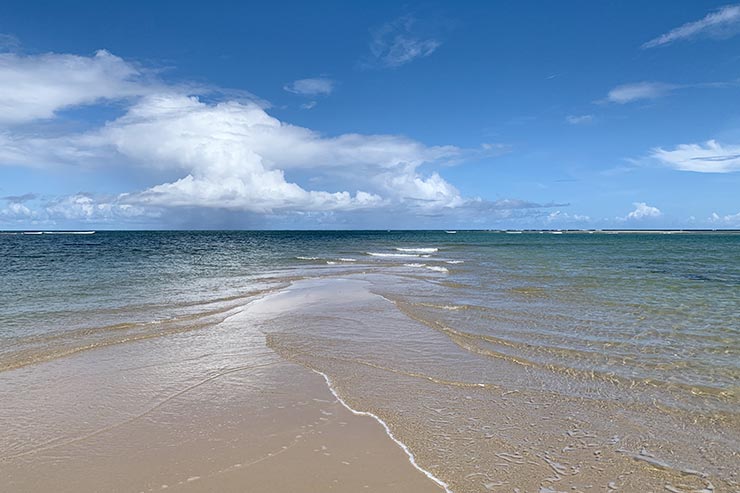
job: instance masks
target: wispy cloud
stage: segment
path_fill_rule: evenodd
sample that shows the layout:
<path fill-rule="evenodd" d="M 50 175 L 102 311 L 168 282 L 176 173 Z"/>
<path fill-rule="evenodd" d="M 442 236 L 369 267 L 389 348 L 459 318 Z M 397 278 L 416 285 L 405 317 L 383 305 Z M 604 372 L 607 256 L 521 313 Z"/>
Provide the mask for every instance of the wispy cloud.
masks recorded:
<path fill-rule="evenodd" d="M 8 196 L 0 197 L 4 200 L 14 203 L 23 203 L 29 201 L 34 200 L 38 198 L 37 194 L 31 193 L 26 193 L 26 194 L 14 196 Z"/>
<path fill-rule="evenodd" d="M 309 96 L 313 96 L 328 95 L 332 93 L 336 84 L 334 80 L 324 77 L 318 77 L 316 78 L 307 78 L 294 81 L 284 86 L 284 90 L 292 93 Z"/>
<path fill-rule="evenodd" d="M 67 54 L 49 54 L 26 56 L 9 53 L 0 53 L 0 124 L 14 124 L 54 117 L 56 112 L 69 107 L 95 103 L 104 100 L 113 100 L 143 95 L 163 90 L 149 80 L 147 72 L 104 50 L 100 50 L 90 57 Z"/>
<path fill-rule="evenodd" d="M 595 102 L 600 103 L 628 104 L 639 101 L 651 100 L 666 96 L 678 91 L 683 91 L 693 89 L 716 89 L 737 88 L 740 84 L 740 80 L 735 80 L 715 82 L 702 82 L 683 84 L 675 84 L 651 81 L 646 81 L 634 83 L 630 83 L 617 86 L 610 91 L 605 98 Z"/>
<path fill-rule="evenodd" d="M 605 100 L 607 102 L 619 104 L 625 104 L 641 100 L 646 100 L 658 98 L 666 95 L 675 89 L 680 86 L 658 82 L 640 82 L 620 85 L 610 90 Z"/>
<path fill-rule="evenodd" d="M 576 125 L 592 123 L 594 119 L 593 115 L 587 114 L 582 115 L 568 115 L 565 119 L 566 122 L 572 125 Z"/>
<path fill-rule="evenodd" d="M 363 66 L 390 68 L 400 67 L 418 58 L 428 57 L 436 51 L 442 43 L 436 37 L 423 33 L 416 18 L 410 15 L 406 15 L 386 23 L 379 27 L 371 30 L 371 41 L 369 47 L 371 54 L 364 62 Z"/>
<path fill-rule="evenodd" d="M 681 40 L 687 40 L 701 37 L 722 38 L 727 38 L 736 35 L 740 30 L 740 5 L 736 4 L 726 6 L 708 14 L 702 19 L 684 24 L 666 33 L 643 44 L 641 48 L 645 49 L 663 46 Z"/>
<path fill-rule="evenodd" d="M 12 51 L 16 50 L 20 48 L 21 44 L 19 40 L 16 36 L 9 34 L 4 33 L 0 33 L 0 52 L 8 51 Z"/>
<path fill-rule="evenodd" d="M 703 144 L 682 144 L 671 150 L 660 148 L 653 149 L 650 156 L 668 166 L 677 170 L 707 173 L 726 173 L 740 171 L 740 145 L 723 145 L 714 140 L 710 140 Z"/>

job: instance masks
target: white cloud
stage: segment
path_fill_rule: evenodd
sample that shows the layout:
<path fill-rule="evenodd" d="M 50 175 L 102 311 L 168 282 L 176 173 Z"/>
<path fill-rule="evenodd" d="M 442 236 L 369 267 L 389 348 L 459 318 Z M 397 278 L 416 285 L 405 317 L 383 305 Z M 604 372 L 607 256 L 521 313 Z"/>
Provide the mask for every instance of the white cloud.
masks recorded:
<path fill-rule="evenodd" d="M 697 21 L 687 23 L 643 44 L 642 49 L 658 47 L 665 45 L 681 40 L 691 39 L 704 36 L 716 38 L 725 38 L 730 37 L 740 32 L 740 5 L 728 5 L 717 10 L 707 15 L 703 18 Z"/>
<path fill-rule="evenodd" d="M 72 221 L 88 223 L 103 223 L 122 220 L 128 221 L 146 218 L 155 218 L 160 216 L 161 211 L 153 208 L 147 208 L 122 202 L 119 197 L 111 196 L 98 196 L 86 193 L 75 194 L 58 197 L 40 204 L 32 204 L 40 198 L 34 194 L 27 194 L 20 196 L 1 197 L 8 202 L 6 207 L 0 209 L 0 223 L 14 223 L 52 226 L 59 221 Z"/>
<path fill-rule="evenodd" d="M 323 77 L 317 78 L 309 78 L 297 80 L 284 86 L 284 90 L 297 94 L 311 96 L 324 95 L 328 95 L 332 93 L 335 87 L 335 82 L 331 79 Z"/>
<path fill-rule="evenodd" d="M 80 193 L 59 198 L 47 204 L 43 210 L 46 217 L 52 220 L 56 219 L 79 220 L 87 222 L 96 221 L 109 221 L 115 219 L 143 216 L 155 217 L 159 214 L 154 210 L 149 210 L 130 204 L 122 203 L 115 198 L 107 200 L 87 194 Z"/>
<path fill-rule="evenodd" d="M 439 40 L 421 33 L 416 19 L 411 16 L 404 16 L 384 24 L 371 31 L 371 41 L 369 47 L 372 56 L 366 61 L 366 65 L 379 67 L 392 68 L 398 67 L 408 63 L 415 59 L 427 57 L 434 53 L 441 44 Z"/>
<path fill-rule="evenodd" d="M 35 57 L 6 57 L 1 87 L 11 88 L 8 94 L 0 93 L 0 103 L 13 108 L 8 123 L 26 123 L 35 119 L 53 118 L 58 110 L 120 98 L 122 115 L 95 129 L 76 133 L 46 135 L 36 127 L 10 125 L 0 132 L 0 163 L 42 167 L 53 166 L 117 167 L 132 167 L 140 178 L 150 177 L 150 185 L 112 197 L 82 193 L 59 197 L 41 206 L 8 200 L 4 215 L 22 216 L 28 208 L 38 220 L 88 223 L 125 221 L 151 217 L 174 217 L 179 208 L 200 209 L 198 213 L 269 217 L 310 214 L 327 215 L 343 212 L 377 214 L 381 211 L 395 217 L 423 217 L 429 221 L 443 213 L 473 219 L 509 211 L 552 207 L 515 200 L 491 203 L 475 198 L 466 198 L 437 172 L 422 169 L 422 165 L 448 165 L 472 156 L 479 158 L 505 153 L 505 146 L 484 144 L 478 149 L 463 149 L 453 146 L 432 146 L 398 135 L 344 134 L 329 136 L 275 119 L 260 102 L 246 98 L 215 100 L 194 95 L 184 86 L 172 86 L 144 76 L 143 71 L 104 50 L 91 57 L 52 54 Z M 25 89 L 11 84 L 12 80 L 27 82 Z M 30 96 L 35 90 L 43 95 L 38 100 Z"/>
<path fill-rule="evenodd" d="M 709 173 L 724 173 L 740 171 L 740 145 L 723 145 L 714 140 L 710 140 L 703 144 L 683 144 L 670 151 L 662 148 L 656 148 L 652 150 L 651 157 L 655 158 L 668 166 L 678 170 Z"/>
<path fill-rule="evenodd" d="M 606 101 L 611 103 L 624 104 L 640 100 L 653 99 L 666 95 L 671 91 L 677 88 L 677 86 L 658 82 L 641 82 L 621 85 L 614 88 L 607 94 Z"/>
<path fill-rule="evenodd" d="M 90 57 L 66 54 L 48 54 L 25 56 L 9 53 L 0 53 L 0 124 L 14 124 L 53 117 L 57 111 L 69 107 L 93 103 L 107 99 L 117 99 L 146 94 L 154 89 L 146 80 L 145 74 L 134 65 L 104 50 L 100 50 Z"/>
<path fill-rule="evenodd" d="M 24 204 L 17 202 L 11 202 L 4 208 L 0 210 L 0 216 L 2 219 L 19 220 L 23 220 L 30 219 L 36 217 L 36 212 L 32 210 Z"/>
<path fill-rule="evenodd" d="M 85 164 L 101 157 L 99 150 L 82 144 L 84 137 L 78 135 L 54 137 L 43 137 L 39 136 L 0 131 L 0 166 L 7 165 L 20 165 L 29 167 L 44 168 L 63 163 Z"/>
<path fill-rule="evenodd" d="M 587 215 L 574 214 L 570 214 L 566 212 L 562 212 L 559 210 L 549 213 L 546 217 L 546 221 L 549 223 L 577 223 L 588 222 L 591 218 Z"/>
<path fill-rule="evenodd" d="M 593 116 L 589 114 L 583 115 L 568 115 L 566 118 L 566 122 L 573 125 L 586 124 L 593 122 Z"/>
<path fill-rule="evenodd" d="M 416 169 L 422 164 L 459 156 L 463 150 L 452 146 L 430 147 L 402 136 L 346 134 L 335 137 L 325 137 L 308 129 L 284 123 L 270 116 L 257 104 L 245 102 L 204 103 L 197 98 L 174 94 L 145 97 L 119 119 L 109 123 L 100 131 L 78 138 L 77 142 L 98 150 L 108 148 L 131 162 L 184 172 L 185 176 L 173 182 L 160 184 L 142 192 L 129 194 L 124 200 L 129 203 L 140 203 L 153 205 L 214 207 L 259 212 L 282 210 L 348 210 L 377 207 L 393 202 L 411 201 L 424 207 L 453 207 L 462 203 L 459 192 L 436 173 L 423 177 Z M 334 192 L 306 190 L 286 178 L 286 172 L 308 170 L 316 174 L 325 173 L 331 175 L 333 182 L 365 189 Z"/>
<path fill-rule="evenodd" d="M 624 217 L 618 219 L 625 220 L 637 220 L 657 218 L 662 216 L 662 212 L 656 207 L 650 206 L 644 202 L 636 202 L 632 205 L 636 208 Z"/>
<path fill-rule="evenodd" d="M 310 101 L 306 103 L 300 105 L 301 109 L 309 110 L 314 108 L 316 107 L 318 103 L 315 101 Z"/>
<path fill-rule="evenodd" d="M 708 219 L 708 222 L 714 225 L 725 227 L 740 227 L 740 212 L 732 214 L 721 216 L 714 211 Z"/>

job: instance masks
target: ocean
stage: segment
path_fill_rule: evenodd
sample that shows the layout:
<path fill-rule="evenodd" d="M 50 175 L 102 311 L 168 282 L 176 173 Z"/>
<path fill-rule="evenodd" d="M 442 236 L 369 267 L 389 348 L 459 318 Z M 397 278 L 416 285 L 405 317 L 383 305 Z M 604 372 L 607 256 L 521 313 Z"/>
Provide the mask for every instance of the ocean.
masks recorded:
<path fill-rule="evenodd" d="M 352 231 L 270 232 L 227 231 L 101 232 L 90 234 L 0 234 L 0 379 L 15 379 L 13 388 L 19 388 L 19 370 L 102 348 L 161 337 L 160 345 L 175 335 L 207 338 L 210 331 L 258 300 L 289 294 L 285 307 L 249 324 L 281 357 L 326 375 L 338 395 L 354 408 L 378 415 L 425 469 L 457 491 L 591 491 L 585 486 L 613 490 L 728 491 L 738 487 L 740 429 L 740 234 L 733 232 L 620 232 Z"/>

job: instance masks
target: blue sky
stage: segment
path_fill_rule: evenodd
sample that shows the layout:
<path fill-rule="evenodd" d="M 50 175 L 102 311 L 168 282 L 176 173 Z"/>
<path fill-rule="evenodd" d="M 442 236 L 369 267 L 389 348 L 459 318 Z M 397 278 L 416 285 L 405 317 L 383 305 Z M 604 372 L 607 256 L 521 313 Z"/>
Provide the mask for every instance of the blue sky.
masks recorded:
<path fill-rule="evenodd" d="M 273 2 L 124 2 L 115 5 L 86 2 L 3 1 L 0 25 L 0 229 L 261 228 L 740 228 L 740 4 L 707 1 L 629 2 L 370 2 Z"/>

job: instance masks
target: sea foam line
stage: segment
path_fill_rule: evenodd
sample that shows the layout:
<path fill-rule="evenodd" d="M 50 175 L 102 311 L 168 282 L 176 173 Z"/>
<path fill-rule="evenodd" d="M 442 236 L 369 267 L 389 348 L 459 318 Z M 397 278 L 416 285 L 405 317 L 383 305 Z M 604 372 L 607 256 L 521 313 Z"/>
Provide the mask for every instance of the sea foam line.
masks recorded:
<path fill-rule="evenodd" d="M 428 253 L 432 253 L 437 252 L 440 250 L 438 248 L 430 247 L 408 248 L 404 248 L 398 247 L 394 249 L 401 252 L 405 252 Z"/>
<path fill-rule="evenodd" d="M 395 253 L 373 252 L 367 252 L 366 251 L 367 255 L 378 257 L 417 257 L 421 256 L 419 254 L 407 253 Z"/>
<path fill-rule="evenodd" d="M 446 493 L 453 493 L 447 484 L 417 464 L 415 457 L 408 447 L 402 442 L 395 437 L 386 422 L 373 413 L 366 411 L 359 411 L 354 409 L 345 402 L 338 394 L 333 387 L 330 378 L 324 373 L 315 369 L 311 369 L 324 378 L 330 391 L 339 402 L 354 415 L 368 416 L 374 419 L 381 424 L 387 434 L 406 454 L 412 466 L 423 474 L 436 484 L 445 490 Z"/>

